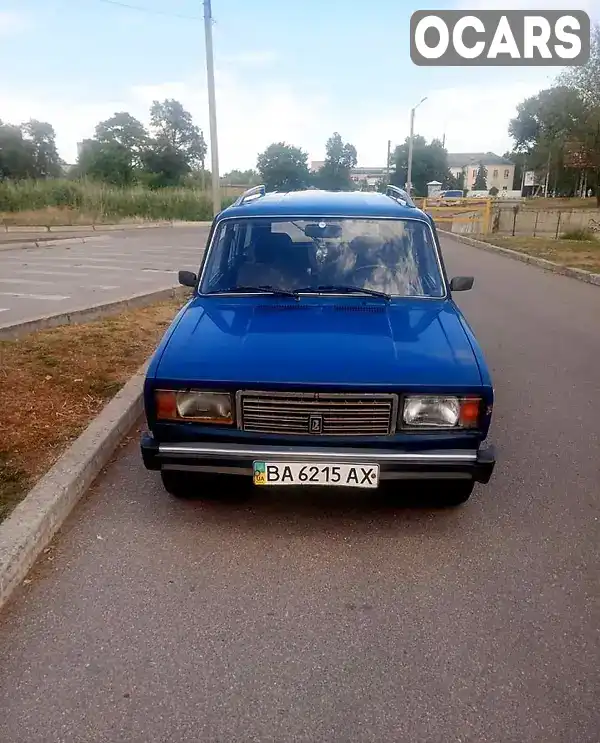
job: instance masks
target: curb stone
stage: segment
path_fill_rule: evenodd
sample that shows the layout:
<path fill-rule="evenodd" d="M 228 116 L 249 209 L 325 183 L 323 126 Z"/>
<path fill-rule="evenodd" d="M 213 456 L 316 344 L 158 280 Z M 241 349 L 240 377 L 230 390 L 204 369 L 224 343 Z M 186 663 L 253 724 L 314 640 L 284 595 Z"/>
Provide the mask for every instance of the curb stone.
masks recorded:
<path fill-rule="evenodd" d="M 0 251 L 18 250 L 60 245 L 78 244 L 108 239 L 112 239 L 113 235 L 96 235 L 90 236 L 71 238 L 57 238 L 49 240 L 45 240 L 37 239 L 24 242 L 0 244 Z"/>
<path fill-rule="evenodd" d="M 17 339 L 29 333 L 64 325 L 75 325 L 113 315 L 119 312 L 146 306 L 153 303 L 172 298 L 184 298 L 191 292 L 187 287 L 173 286 L 173 287 L 142 294 L 135 295 L 126 299 L 117 300 L 104 304 L 57 314 L 9 325 L 0 326 L 0 341 Z"/>
<path fill-rule="evenodd" d="M 152 228 L 166 226 L 170 226 L 171 221 L 167 220 L 163 221 L 155 221 L 132 223 L 108 223 L 92 224 L 38 225 L 5 225 L 4 232 L 9 233 L 30 232 L 30 233 L 77 232 L 123 230 L 146 228 Z"/>
<path fill-rule="evenodd" d="M 554 262 L 543 259 L 510 249 L 497 246 L 487 242 L 444 230 L 438 229 L 439 233 L 463 243 L 469 245 L 491 252 L 503 255 L 510 258 L 535 266 L 554 273 L 567 276 L 593 285 L 600 286 L 600 275 L 583 270 L 561 265 Z"/>
<path fill-rule="evenodd" d="M 44 475 L 4 522 L 0 524 L 0 610 L 9 599 L 96 477 L 109 461 L 120 442 L 143 412 L 143 383 L 147 361 L 107 405 L 49 471 Z"/>

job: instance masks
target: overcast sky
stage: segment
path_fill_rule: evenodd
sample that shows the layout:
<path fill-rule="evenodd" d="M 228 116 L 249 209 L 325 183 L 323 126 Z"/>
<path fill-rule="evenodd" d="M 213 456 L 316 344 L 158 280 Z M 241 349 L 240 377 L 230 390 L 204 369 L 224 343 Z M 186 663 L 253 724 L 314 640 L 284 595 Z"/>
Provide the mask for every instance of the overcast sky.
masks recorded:
<path fill-rule="evenodd" d="M 257 154 L 273 141 L 285 141 L 304 148 L 312 159 L 323 159 L 326 140 L 335 130 L 358 148 L 359 165 L 383 165 L 388 138 L 394 145 L 403 142 L 408 133 L 410 108 L 424 96 L 429 98 L 417 111 L 416 131 L 428 138 L 445 136 L 449 151 L 494 151 L 500 154 L 512 146 L 506 129 L 519 101 L 548 85 L 559 71 L 555 68 L 422 68 L 412 65 L 409 54 L 409 20 L 413 10 L 431 8 L 541 8 L 575 6 L 591 13 L 598 0 L 576 2 L 489 0 L 438 0 L 430 4 L 406 0 L 246 0 L 213 0 L 214 35 L 221 172 L 255 167 Z M 93 135 L 95 123 L 125 109 L 146 123 L 152 100 L 176 97 L 189 109 L 209 140 L 202 0 L 122 0 L 154 12 L 141 12 L 102 0 L 0 0 L 0 119 L 16 123 L 32 118 L 49 121 L 55 127 L 60 154 L 70 164 L 76 160 L 76 142 Z"/>

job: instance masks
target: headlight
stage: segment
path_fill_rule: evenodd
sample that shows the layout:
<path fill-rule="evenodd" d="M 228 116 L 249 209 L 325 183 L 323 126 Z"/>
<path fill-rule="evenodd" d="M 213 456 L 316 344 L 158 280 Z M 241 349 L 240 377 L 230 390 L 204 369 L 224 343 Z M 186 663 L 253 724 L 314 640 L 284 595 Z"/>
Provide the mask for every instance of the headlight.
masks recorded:
<path fill-rule="evenodd" d="M 231 395 L 227 393 L 208 392 L 191 390 L 180 391 L 162 390 L 156 390 L 155 395 L 157 418 L 161 420 L 173 420 L 192 421 L 206 423 L 231 424 L 233 420 L 233 415 Z"/>
<path fill-rule="evenodd" d="M 481 399 L 473 397 L 437 396 L 425 395 L 421 396 L 409 396 L 404 399 L 402 415 L 402 426 L 406 428 L 435 428 L 450 429 L 454 428 L 465 429 L 476 428 L 478 424 L 480 415 Z"/>

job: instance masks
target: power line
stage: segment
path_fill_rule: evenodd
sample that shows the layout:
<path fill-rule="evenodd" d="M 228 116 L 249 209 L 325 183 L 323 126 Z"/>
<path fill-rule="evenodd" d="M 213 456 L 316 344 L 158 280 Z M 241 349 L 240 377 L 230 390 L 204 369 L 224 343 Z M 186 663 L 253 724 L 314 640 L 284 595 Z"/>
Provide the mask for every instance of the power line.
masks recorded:
<path fill-rule="evenodd" d="M 195 16 L 170 12 L 157 10 L 127 3 L 120 0 L 97 0 L 100 2 L 111 5 L 137 11 L 155 15 L 159 15 L 179 18 L 187 20 L 201 20 L 201 16 Z"/>

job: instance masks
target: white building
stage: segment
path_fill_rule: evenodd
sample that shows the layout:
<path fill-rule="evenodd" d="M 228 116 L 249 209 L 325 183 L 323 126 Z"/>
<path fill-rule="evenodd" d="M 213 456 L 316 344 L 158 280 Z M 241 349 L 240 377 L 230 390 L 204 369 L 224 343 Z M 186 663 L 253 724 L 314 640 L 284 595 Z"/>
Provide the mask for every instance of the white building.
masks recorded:
<path fill-rule="evenodd" d="M 515 166 L 511 161 L 492 152 L 478 153 L 448 153 L 448 160 L 449 168 L 454 177 L 459 177 L 461 173 L 464 174 L 464 189 L 472 190 L 481 162 L 487 170 L 486 182 L 488 191 L 493 187 L 497 188 L 499 192 L 513 190 Z"/>

